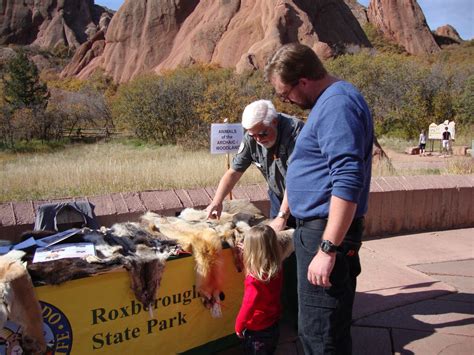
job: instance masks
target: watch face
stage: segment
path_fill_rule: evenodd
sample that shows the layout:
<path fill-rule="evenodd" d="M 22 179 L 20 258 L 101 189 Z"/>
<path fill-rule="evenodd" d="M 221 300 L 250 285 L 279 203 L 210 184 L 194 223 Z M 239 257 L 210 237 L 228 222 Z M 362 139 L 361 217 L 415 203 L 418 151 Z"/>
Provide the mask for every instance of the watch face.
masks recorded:
<path fill-rule="evenodd" d="M 327 245 L 329 244 L 323 241 L 321 244 L 321 248 L 323 252 L 327 253 L 329 251 L 330 247 L 331 246 Z"/>
<path fill-rule="evenodd" d="M 326 253 L 335 252 L 336 250 L 336 246 L 331 243 L 331 242 L 327 240 L 323 240 L 321 243 L 321 250 Z"/>

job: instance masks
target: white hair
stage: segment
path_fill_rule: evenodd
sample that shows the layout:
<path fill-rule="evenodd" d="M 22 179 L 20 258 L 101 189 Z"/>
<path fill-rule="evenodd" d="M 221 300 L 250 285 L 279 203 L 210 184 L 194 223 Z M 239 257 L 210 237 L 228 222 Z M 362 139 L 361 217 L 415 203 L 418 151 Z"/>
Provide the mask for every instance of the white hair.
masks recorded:
<path fill-rule="evenodd" d="M 245 129 L 249 129 L 262 121 L 265 126 L 269 126 L 273 119 L 277 117 L 277 113 L 275 108 L 271 101 L 267 100 L 257 100 L 246 106 L 243 112 L 242 117 L 242 125 Z"/>

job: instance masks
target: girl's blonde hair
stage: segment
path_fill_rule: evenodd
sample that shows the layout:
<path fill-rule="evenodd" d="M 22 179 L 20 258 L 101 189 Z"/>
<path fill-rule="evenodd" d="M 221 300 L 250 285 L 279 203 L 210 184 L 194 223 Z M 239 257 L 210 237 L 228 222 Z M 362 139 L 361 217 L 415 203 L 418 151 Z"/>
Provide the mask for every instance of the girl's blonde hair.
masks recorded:
<path fill-rule="evenodd" d="M 245 235 L 243 246 L 243 263 L 248 274 L 261 281 L 267 282 L 275 276 L 279 271 L 281 267 L 281 253 L 276 234 L 274 230 L 267 225 L 258 225 L 251 228 Z"/>

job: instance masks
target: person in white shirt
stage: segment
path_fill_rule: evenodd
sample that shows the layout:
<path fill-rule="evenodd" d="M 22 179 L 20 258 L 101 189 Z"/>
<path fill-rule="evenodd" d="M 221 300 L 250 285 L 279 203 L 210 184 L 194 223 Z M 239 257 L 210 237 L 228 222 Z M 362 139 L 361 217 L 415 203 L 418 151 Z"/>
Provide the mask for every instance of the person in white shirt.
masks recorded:
<path fill-rule="evenodd" d="M 426 131 L 422 130 L 419 136 L 419 154 L 420 156 L 424 156 L 425 155 L 426 139 L 425 132 Z"/>

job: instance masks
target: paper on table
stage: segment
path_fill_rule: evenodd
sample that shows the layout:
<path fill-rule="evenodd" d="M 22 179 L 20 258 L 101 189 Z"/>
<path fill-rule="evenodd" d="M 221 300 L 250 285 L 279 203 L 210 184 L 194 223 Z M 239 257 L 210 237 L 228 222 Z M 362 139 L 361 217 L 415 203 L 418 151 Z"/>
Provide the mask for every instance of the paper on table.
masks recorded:
<path fill-rule="evenodd" d="M 61 259 L 68 258 L 84 258 L 88 256 L 95 256 L 95 248 L 93 243 L 71 243 L 69 244 L 62 244 L 49 247 L 45 248 L 37 248 L 33 259 L 33 263 L 44 262 Z"/>

